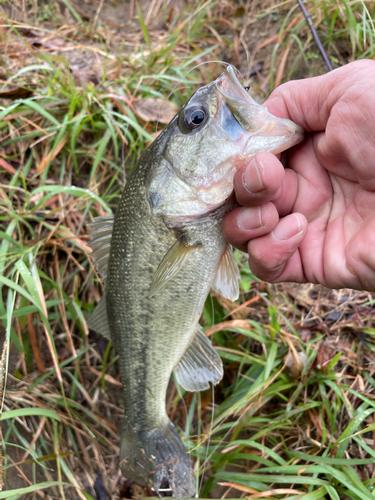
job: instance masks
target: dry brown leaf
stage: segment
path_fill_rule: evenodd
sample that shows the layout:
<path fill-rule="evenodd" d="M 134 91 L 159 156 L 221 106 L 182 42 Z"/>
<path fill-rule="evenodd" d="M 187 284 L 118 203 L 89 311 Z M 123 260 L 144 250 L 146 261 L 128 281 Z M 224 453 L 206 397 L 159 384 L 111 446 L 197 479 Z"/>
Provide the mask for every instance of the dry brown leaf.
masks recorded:
<path fill-rule="evenodd" d="M 122 383 L 110 375 L 109 374 L 105 374 L 104 377 L 107 382 L 117 386 L 122 387 Z M 90 371 L 96 375 L 102 377 L 102 373 L 95 369 L 91 367 L 90 366 Z"/>
<path fill-rule="evenodd" d="M 221 483 L 217 483 L 221 486 L 229 486 L 237 490 L 248 493 L 253 493 L 258 495 L 259 492 L 256 490 L 252 488 L 241 485 L 235 483 L 229 482 L 219 482 Z"/>
<path fill-rule="evenodd" d="M 255 498 L 262 498 L 269 497 L 275 495 L 282 495 L 293 494 L 302 495 L 302 492 L 298 490 L 286 488 L 278 488 L 280 489 L 275 489 L 257 493 L 254 495 L 248 496 L 246 497 L 250 499 Z"/>
<path fill-rule="evenodd" d="M 38 48 L 43 47 L 50 50 L 58 50 L 67 45 L 68 45 L 67 41 L 64 38 L 60 37 L 52 37 L 48 36 L 43 38 L 38 38 L 29 42 L 32 47 Z"/>
<path fill-rule="evenodd" d="M 276 75 L 275 82 L 274 86 L 277 87 L 281 84 L 286 64 L 289 53 L 293 43 L 294 39 L 291 39 L 286 48 L 283 52 L 279 66 Z"/>
<path fill-rule="evenodd" d="M 295 347 L 292 340 L 288 335 L 284 335 L 284 340 L 288 343 L 290 350 L 288 354 L 284 358 L 285 367 L 289 369 L 291 373 L 293 380 L 299 378 L 307 362 L 307 358 L 305 352 L 298 352 Z"/>
<path fill-rule="evenodd" d="M 228 328 L 235 327 L 242 328 L 248 330 L 250 330 L 250 325 L 248 321 L 244 320 L 229 320 L 231 321 L 227 321 L 214 325 L 205 331 L 206 336 L 210 336 L 219 331 L 224 330 Z"/>
<path fill-rule="evenodd" d="M 37 338 L 37 334 L 33 322 L 33 314 L 31 313 L 27 315 L 27 322 L 29 338 L 37 368 L 41 374 L 45 374 L 47 370 L 46 369 L 40 352 L 38 343 Z"/>
<path fill-rule="evenodd" d="M 9 99 L 27 98 L 33 95 L 33 91 L 27 88 L 14 86 L 12 85 L 8 85 L 5 89 L 0 92 L 0 98 Z"/>
<path fill-rule="evenodd" d="M 231 316 L 235 319 L 243 319 L 249 316 L 250 309 L 243 305 L 239 307 L 237 302 L 232 301 L 221 295 L 217 293 L 213 293 L 213 294 L 221 306 L 229 311 L 229 314 L 225 316 Z"/>
<path fill-rule="evenodd" d="M 134 102 L 135 111 L 137 115 L 143 120 L 147 122 L 150 121 L 157 121 L 164 124 L 167 124 L 171 121 L 178 111 L 178 108 L 176 104 L 172 102 L 165 99 L 159 98 L 145 98 Z"/>
<path fill-rule="evenodd" d="M 42 159 L 37 169 L 36 168 L 36 173 L 40 173 L 42 171 L 46 168 L 47 164 L 55 159 L 58 154 L 63 148 L 66 143 L 67 139 L 66 137 L 63 137 L 52 152 L 47 153 Z"/>
<path fill-rule="evenodd" d="M 2 158 L 0 156 L 0 167 L 2 167 L 9 172 L 9 173 L 14 174 L 18 171 Z"/>
<path fill-rule="evenodd" d="M 73 240 L 80 246 L 81 250 L 82 250 L 88 253 L 91 253 L 92 251 L 87 242 L 75 235 L 73 235 L 67 231 L 61 228 L 59 228 L 59 234 L 69 240 Z"/>
<path fill-rule="evenodd" d="M 311 421 L 316 430 L 318 439 L 319 438 L 321 438 L 323 434 L 323 428 L 320 414 L 316 412 L 312 409 L 310 409 L 309 411 L 308 409 L 308 414 Z"/>
<path fill-rule="evenodd" d="M 250 311 L 250 308 L 245 307 L 257 301 L 257 300 L 262 296 L 258 295 L 250 299 L 233 310 L 224 317 L 225 319 L 227 316 L 231 316 L 235 319 L 244 319 L 249 316 L 248 315 Z"/>

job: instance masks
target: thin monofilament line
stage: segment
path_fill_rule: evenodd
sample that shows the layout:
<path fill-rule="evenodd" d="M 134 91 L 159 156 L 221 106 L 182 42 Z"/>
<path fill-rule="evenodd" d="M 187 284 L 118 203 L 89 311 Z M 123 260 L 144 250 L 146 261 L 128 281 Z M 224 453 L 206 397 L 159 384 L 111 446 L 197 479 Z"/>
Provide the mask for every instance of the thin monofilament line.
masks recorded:
<path fill-rule="evenodd" d="M 167 97 L 167 100 L 169 100 L 171 96 L 175 91 L 177 87 L 189 73 L 198 67 L 207 64 L 213 63 L 217 63 L 223 65 L 228 66 L 231 64 L 221 61 L 215 60 L 211 60 L 209 61 L 205 61 L 198 64 L 194 66 L 183 75 L 178 81 L 170 92 Z M 160 122 L 156 121 L 155 128 L 155 133 L 157 133 L 157 128 L 159 123 Z"/>
<path fill-rule="evenodd" d="M 328 69 L 328 71 L 332 71 L 333 69 L 329 58 L 324 48 L 317 32 L 314 26 L 310 16 L 303 2 L 303 0 L 297 0 L 300 7 L 308 25 L 311 32 L 315 41 L 315 42 L 319 49 L 323 58 Z"/>
<path fill-rule="evenodd" d="M 175 85 L 168 96 L 168 100 L 172 94 L 175 90 L 178 84 L 179 85 L 182 81 L 182 80 L 186 78 L 187 75 L 195 69 L 206 64 L 215 63 L 222 64 L 220 65 L 225 65 L 225 67 L 229 66 L 230 64 L 223 61 L 215 60 L 212 60 L 208 61 L 204 61 L 194 66 L 183 75 L 180 79 Z"/>

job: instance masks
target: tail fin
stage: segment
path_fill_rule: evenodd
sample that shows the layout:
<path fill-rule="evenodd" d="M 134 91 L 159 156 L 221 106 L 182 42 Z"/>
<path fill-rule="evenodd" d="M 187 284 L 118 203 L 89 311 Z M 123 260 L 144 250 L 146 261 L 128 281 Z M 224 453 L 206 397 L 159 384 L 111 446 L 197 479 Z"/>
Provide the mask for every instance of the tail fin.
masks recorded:
<path fill-rule="evenodd" d="M 178 432 L 170 421 L 165 427 L 156 429 L 149 432 L 123 432 L 121 441 L 120 466 L 124 476 L 137 482 L 142 485 L 146 485 L 157 493 L 162 484 L 167 480 L 175 498 L 191 498 L 195 496 L 195 481 L 190 458 L 187 454 Z"/>

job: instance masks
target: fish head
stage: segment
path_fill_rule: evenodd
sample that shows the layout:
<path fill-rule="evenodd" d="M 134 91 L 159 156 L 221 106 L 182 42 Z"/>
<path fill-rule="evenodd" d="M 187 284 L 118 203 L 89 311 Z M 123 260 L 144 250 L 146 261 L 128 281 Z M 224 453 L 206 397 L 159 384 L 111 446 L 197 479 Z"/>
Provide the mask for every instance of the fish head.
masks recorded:
<path fill-rule="evenodd" d="M 261 151 L 268 151 L 275 154 L 279 153 L 301 141 L 304 134 L 303 129 L 291 121 L 273 116 L 265 107 L 255 102 L 239 81 L 239 72 L 232 66 L 228 66 L 225 71 L 218 79 L 199 89 L 195 93 L 181 109 L 164 132 L 167 139 L 163 149 L 163 156 L 179 180 L 196 198 L 195 203 L 186 204 L 185 210 L 196 210 L 198 216 L 222 206 L 233 192 L 233 178 L 237 168 L 243 161 Z M 176 198 L 175 191 L 172 199 Z M 180 203 L 179 210 L 183 208 Z"/>

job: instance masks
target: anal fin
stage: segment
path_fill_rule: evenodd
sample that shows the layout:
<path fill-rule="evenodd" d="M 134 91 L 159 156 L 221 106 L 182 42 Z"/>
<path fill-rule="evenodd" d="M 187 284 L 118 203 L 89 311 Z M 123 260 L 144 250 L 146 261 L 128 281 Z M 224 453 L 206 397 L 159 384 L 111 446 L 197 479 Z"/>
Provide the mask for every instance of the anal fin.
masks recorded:
<path fill-rule="evenodd" d="M 106 305 L 106 297 L 105 292 L 94 310 L 88 319 L 87 324 L 89 328 L 105 337 L 109 340 L 111 340 L 109 324 L 108 323 L 108 319 Z"/>
<path fill-rule="evenodd" d="M 193 341 L 187 349 L 183 356 L 174 370 L 178 383 L 186 390 L 193 392 L 204 390 L 209 388 L 209 382 L 216 384 L 222 379 L 223 373 L 223 369 L 222 362 L 220 357 L 203 331 L 200 325 L 198 325 L 197 333 Z"/>
<path fill-rule="evenodd" d="M 239 295 L 239 281 L 240 275 L 237 263 L 232 250 L 231 245 L 227 244 L 226 248 L 220 260 L 212 285 L 211 285 L 214 290 L 228 299 L 234 301 L 238 299 Z"/>

